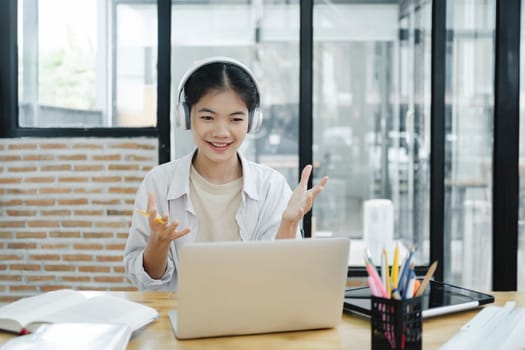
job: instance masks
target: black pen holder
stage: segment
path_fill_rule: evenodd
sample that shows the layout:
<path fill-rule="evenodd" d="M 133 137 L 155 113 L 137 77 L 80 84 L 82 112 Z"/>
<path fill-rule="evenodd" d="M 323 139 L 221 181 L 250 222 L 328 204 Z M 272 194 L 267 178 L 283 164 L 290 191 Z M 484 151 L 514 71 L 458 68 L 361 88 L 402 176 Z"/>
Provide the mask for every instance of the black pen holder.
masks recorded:
<path fill-rule="evenodd" d="M 372 297 L 371 302 L 371 326 L 372 350 L 389 350 L 393 349 L 400 350 L 422 350 L 422 297 L 419 297 L 401 300 Z"/>

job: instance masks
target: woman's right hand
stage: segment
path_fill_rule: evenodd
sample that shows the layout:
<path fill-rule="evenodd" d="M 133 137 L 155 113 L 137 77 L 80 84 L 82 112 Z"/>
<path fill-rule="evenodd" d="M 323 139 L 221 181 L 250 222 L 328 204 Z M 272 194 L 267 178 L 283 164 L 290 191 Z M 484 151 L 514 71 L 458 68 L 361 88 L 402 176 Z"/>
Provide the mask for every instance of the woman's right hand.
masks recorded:
<path fill-rule="evenodd" d="M 149 215 L 148 220 L 150 231 L 149 239 L 144 251 L 143 262 L 144 270 L 154 279 L 160 279 L 163 275 L 167 268 L 167 260 L 169 252 L 170 243 L 174 240 L 179 238 L 189 233 L 191 228 L 185 228 L 179 231 L 177 229 L 179 222 L 176 220 L 170 223 L 168 214 L 163 215 L 160 219 L 157 215 L 157 210 L 155 204 L 155 199 L 153 193 L 148 193 L 148 202 L 147 211 Z"/>
<path fill-rule="evenodd" d="M 179 222 L 176 220 L 170 223 L 168 214 L 163 215 L 159 220 L 155 203 L 154 195 L 150 192 L 148 195 L 148 200 L 147 211 L 149 215 L 148 220 L 150 231 L 149 243 L 159 247 L 168 246 L 172 241 L 181 237 L 189 233 L 191 228 L 185 228 L 179 231 L 177 229 Z"/>

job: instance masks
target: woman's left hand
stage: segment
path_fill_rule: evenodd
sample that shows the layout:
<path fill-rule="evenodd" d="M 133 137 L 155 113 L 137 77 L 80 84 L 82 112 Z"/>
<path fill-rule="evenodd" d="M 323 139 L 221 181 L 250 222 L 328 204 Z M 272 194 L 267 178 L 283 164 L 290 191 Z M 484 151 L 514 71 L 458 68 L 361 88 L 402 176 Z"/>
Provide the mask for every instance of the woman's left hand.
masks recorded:
<path fill-rule="evenodd" d="M 321 179 L 318 184 L 310 189 L 307 189 L 308 181 L 312 171 L 312 165 L 306 165 L 303 170 L 301 175 L 301 179 L 298 185 L 295 189 L 282 216 L 281 228 L 285 231 L 289 231 L 285 236 L 289 236 L 289 239 L 295 237 L 297 226 L 303 217 L 312 207 L 314 201 L 318 195 L 318 194 L 322 192 L 328 180 L 326 176 Z M 284 234 L 283 230 L 280 229 L 278 236 L 280 238 L 284 238 L 282 234 Z M 287 230 L 285 228 L 288 226 Z"/>

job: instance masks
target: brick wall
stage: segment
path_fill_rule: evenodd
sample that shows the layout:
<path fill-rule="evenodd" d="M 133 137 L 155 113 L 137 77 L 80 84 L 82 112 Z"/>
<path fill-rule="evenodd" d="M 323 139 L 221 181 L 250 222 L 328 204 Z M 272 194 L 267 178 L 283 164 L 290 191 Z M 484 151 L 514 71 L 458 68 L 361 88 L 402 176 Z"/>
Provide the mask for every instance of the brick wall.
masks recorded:
<path fill-rule="evenodd" d="M 135 290 L 124 275 L 123 252 L 128 233 L 136 189 L 147 171 L 158 163 L 157 139 L 153 138 L 21 138 L 17 139 L 0 139 L 0 304 L 27 296 L 60 288 L 103 290 Z"/>

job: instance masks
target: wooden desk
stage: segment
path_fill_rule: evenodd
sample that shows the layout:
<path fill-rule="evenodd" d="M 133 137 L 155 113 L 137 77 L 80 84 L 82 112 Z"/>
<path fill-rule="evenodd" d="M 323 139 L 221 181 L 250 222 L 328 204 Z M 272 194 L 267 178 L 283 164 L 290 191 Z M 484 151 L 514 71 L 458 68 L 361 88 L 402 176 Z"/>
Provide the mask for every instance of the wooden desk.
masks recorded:
<path fill-rule="evenodd" d="M 160 318 L 147 326 L 136 334 L 129 343 L 128 350 L 186 349 L 197 349 L 206 348 L 235 350 L 236 349 L 336 349 L 370 349 L 370 325 L 369 320 L 345 313 L 340 325 L 334 329 L 241 336 L 178 341 L 174 336 L 168 319 L 167 312 L 176 306 L 175 294 L 166 292 L 109 292 L 108 294 L 124 298 L 151 306 L 160 312 Z M 428 350 L 436 349 L 443 344 L 459 330 L 461 326 L 475 315 L 479 310 L 450 315 L 425 320 L 423 324 L 423 349 Z M 510 300 L 516 300 L 518 305 L 525 306 L 525 292 L 495 292 L 496 304 L 501 305 Z M 15 335 L 0 331 L 0 346 Z"/>

